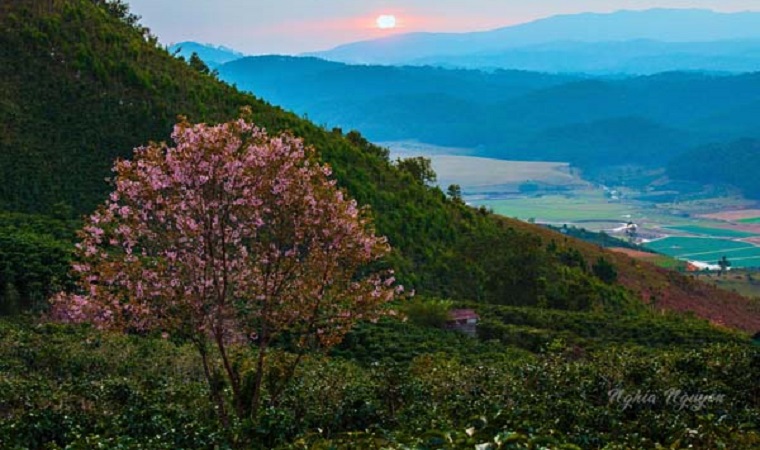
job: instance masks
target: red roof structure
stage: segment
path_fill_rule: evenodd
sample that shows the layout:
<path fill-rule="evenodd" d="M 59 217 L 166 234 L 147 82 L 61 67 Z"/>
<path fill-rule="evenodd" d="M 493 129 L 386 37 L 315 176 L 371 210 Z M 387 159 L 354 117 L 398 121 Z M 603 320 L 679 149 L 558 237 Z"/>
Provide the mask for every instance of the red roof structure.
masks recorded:
<path fill-rule="evenodd" d="M 449 312 L 449 319 L 446 324 L 447 329 L 455 330 L 466 334 L 473 337 L 477 336 L 477 324 L 480 316 L 472 309 L 455 309 L 450 311 Z"/>
<path fill-rule="evenodd" d="M 449 312 L 449 321 L 453 321 L 457 322 L 462 321 L 466 321 L 471 319 L 475 319 L 475 320 L 479 319 L 479 315 L 475 311 L 471 309 L 454 309 Z"/>

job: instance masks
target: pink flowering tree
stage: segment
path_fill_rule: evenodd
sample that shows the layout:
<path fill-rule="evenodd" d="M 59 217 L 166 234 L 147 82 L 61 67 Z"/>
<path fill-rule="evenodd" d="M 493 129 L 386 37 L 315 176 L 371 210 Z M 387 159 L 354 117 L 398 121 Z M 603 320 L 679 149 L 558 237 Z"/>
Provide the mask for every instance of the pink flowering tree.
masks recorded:
<path fill-rule="evenodd" d="M 90 321 L 103 328 L 136 331 L 154 330 L 191 340 L 197 347 L 221 417 L 226 423 L 225 401 L 215 379 L 226 378 L 232 392 L 232 406 L 238 414 L 255 416 L 261 402 L 268 348 L 274 340 L 285 335 L 301 349 L 336 345 L 357 321 L 376 318 L 400 290 L 389 271 L 378 270 L 378 261 L 391 250 L 385 238 L 376 236 L 367 214 L 330 180 L 330 168 L 316 161 L 313 149 L 289 134 L 273 136 L 242 119 L 214 126 L 179 123 L 172 134 L 175 147 L 153 143 L 135 150 L 134 159 L 115 163 L 115 188 L 108 200 L 89 219 L 80 233 L 77 262 L 72 266 L 80 281 L 77 294 L 60 294 L 53 299 L 53 314 L 61 321 Z M 257 348 L 255 369 L 241 374 L 230 354 L 243 343 Z"/>

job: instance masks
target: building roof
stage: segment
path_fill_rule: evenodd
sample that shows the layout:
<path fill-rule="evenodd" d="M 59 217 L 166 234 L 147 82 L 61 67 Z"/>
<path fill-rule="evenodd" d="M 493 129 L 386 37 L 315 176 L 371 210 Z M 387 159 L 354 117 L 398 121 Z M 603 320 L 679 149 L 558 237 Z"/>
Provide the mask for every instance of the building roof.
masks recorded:
<path fill-rule="evenodd" d="M 479 319 L 479 315 L 475 311 L 471 309 L 456 309 L 449 311 L 449 320 L 454 321 L 466 320 L 471 319 Z"/>

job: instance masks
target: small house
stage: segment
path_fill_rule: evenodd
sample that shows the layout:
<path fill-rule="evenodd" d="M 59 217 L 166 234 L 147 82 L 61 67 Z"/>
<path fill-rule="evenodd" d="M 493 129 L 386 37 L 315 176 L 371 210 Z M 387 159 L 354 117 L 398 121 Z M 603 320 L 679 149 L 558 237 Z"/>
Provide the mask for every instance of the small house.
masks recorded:
<path fill-rule="evenodd" d="M 446 328 L 452 330 L 459 331 L 474 337 L 476 336 L 476 328 L 479 320 L 479 316 L 473 309 L 455 309 L 450 311 L 449 312 L 449 317 L 446 323 Z"/>

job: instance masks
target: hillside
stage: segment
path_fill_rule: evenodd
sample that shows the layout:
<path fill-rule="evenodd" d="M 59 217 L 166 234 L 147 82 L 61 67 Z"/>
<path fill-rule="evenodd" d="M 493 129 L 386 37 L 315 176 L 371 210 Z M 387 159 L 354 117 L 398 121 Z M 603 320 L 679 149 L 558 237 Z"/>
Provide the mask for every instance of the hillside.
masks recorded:
<path fill-rule="evenodd" d="M 668 167 L 668 173 L 672 178 L 692 181 L 704 184 L 727 184 L 740 188 L 746 197 L 756 199 L 760 198 L 760 180 L 757 176 L 757 170 L 760 166 L 760 141 L 749 139 L 720 144 L 714 144 L 694 149 L 677 156 L 670 163 Z"/>
<path fill-rule="evenodd" d="M 650 9 L 638 11 L 620 11 L 605 14 L 589 13 L 555 16 L 530 22 L 488 31 L 465 33 L 416 33 L 402 34 L 368 41 L 346 44 L 327 51 L 312 53 L 308 55 L 341 62 L 368 64 L 411 64 L 416 62 L 442 64 L 482 57 L 486 54 L 496 55 L 507 50 L 536 51 L 530 47 L 548 44 L 556 45 L 569 42 L 590 43 L 619 43 L 627 41 L 652 40 L 667 42 L 692 43 L 714 41 L 757 40 L 760 36 L 757 25 L 760 20 L 760 12 L 723 13 L 694 9 Z M 614 69 L 614 61 L 622 55 L 620 51 L 606 70 Z M 670 50 L 649 53 L 666 56 Z M 583 66 L 580 60 L 574 71 L 580 72 Z M 715 62 L 711 62 L 712 70 L 719 70 Z M 646 61 L 641 61 L 637 67 L 646 67 Z M 485 67 L 500 67 L 491 63 Z"/>
<path fill-rule="evenodd" d="M 760 74 L 724 75 L 679 72 L 613 79 L 514 71 L 449 70 L 431 67 L 396 67 L 348 65 L 311 58 L 275 57 L 247 57 L 218 67 L 220 78 L 322 124 L 358 130 L 375 141 L 416 140 L 437 145 L 475 149 L 478 156 L 517 160 L 566 161 L 587 169 L 624 164 L 663 166 L 673 157 L 693 147 L 715 141 L 758 136 L 760 93 Z"/>
<path fill-rule="evenodd" d="M 213 68 L 225 63 L 244 57 L 243 53 L 221 46 L 215 46 L 208 44 L 202 44 L 188 41 L 174 44 L 169 47 L 169 51 L 173 54 L 181 56 L 187 60 L 189 60 L 193 53 L 197 54 L 206 64 Z"/>

